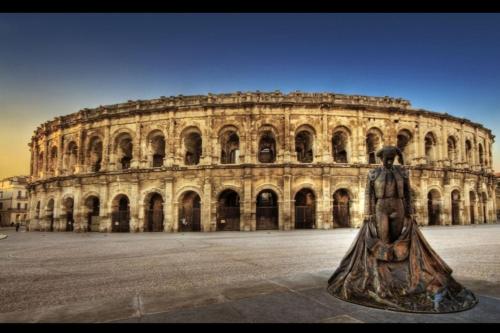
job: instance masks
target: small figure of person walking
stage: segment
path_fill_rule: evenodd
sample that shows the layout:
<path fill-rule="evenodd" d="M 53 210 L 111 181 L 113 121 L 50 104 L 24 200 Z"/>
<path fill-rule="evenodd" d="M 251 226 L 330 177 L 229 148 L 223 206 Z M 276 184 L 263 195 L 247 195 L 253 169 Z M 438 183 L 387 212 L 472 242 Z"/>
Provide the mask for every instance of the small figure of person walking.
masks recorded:
<path fill-rule="evenodd" d="M 16 224 L 16 232 L 18 232 L 20 227 L 20 223 L 18 221 Z"/>

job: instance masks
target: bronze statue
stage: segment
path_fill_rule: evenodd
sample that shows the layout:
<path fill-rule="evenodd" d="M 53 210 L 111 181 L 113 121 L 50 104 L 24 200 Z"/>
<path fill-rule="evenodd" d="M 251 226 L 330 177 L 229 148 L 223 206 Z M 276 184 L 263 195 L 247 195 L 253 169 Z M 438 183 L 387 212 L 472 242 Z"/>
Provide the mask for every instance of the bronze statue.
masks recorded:
<path fill-rule="evenodd" d="M 397 147 L 387 146 L 377 151 L 377 156 L 383 160 L 383 165 L 368 172 L 365 200 L 365 216 L 363 224 L 353 244 L 328 282 L 328 292 L 343 300 L 368 306 L 398 311 L 438 313 L 461 311 L 473 307 L 478 301 L 474 294 L 462 286 L 451 277 L 452 270 L 433 250 L 424 238 L 417 225 L 412 211 L 409 172 L 404 166 L 403 154 Z M 401 165 L 393 165 L 397 155 Z"/>

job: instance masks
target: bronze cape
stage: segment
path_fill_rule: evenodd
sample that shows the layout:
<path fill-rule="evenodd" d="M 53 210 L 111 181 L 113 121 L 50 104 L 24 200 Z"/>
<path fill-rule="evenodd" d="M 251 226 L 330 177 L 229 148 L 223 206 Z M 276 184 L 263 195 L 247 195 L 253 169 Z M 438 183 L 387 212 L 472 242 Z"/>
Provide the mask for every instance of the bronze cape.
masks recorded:
<path fill-rule="evenodd" d="M 343 300 L 368 306 L 398 311 L 413 312 L 438 313 L 462 311 L 473 307 L 478 301 L 474 294 L 462 286 L 451 277 L 452 270 L 436 253 L 425 240 L 414 219 L 406 217 L 404 221 L 403 231 L 398 239 L 392 243 L 385 243 L 378 239 L 374 219 L 369 219 L 365 221 L 357 236 L 340 265 L 329 280 L 327 289 L 329 293 Z"/>

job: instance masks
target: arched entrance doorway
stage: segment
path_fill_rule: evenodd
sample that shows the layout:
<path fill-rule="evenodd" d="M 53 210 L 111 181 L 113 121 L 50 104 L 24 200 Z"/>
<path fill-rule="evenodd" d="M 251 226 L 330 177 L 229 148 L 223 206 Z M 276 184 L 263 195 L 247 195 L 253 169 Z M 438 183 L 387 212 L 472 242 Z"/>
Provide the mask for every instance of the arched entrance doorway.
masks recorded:
<path fill-rule="evenodd" d="M 336 227 L 351 227 L 350 218 L 350 199 L 349 192 L 345 189 L 340 189 L 334 192 L 333 199 L 333 222 Z"/>
<path fill-rule="evenodd" d="M 228 189 L 223 191 L 219 196 L 217 204 L 216 219 L 217 223 L 216 228 L 217 231 L 236 231 L 240 230 L 240 199 L 238 193 L 232 190 Z"/>
<path fill-rule="evenodd" d="M 483 223 L 487 223 L 487 194 L 484 192 L 483 191 L 481 201 L 483 217 Z"/>
<path fill-rule="evenodd" d="M 65 215 L 66 221 L 66 226 L 65 230 L 68 231 L 73 231 L 74 229 L 74 219 L 73 214 L 74 206 L 74 202 L 73 198 L 67 198 L 64 202 Z"/>
<path fill-rule="evenodd" d="M 311 229 L 316 227 L 315 222 L 315 196 L 312 190 L 308 189 L 301 189 L 295 196 L 295 229 Z"/>
<path fill-rule="evenodd" d="M 469 193 L 469 206 L 470 222 L 471 224 L 475 224 L 476 223 L 475 219 L 475 215 L 476 197 L 475 192 L 471 191 Z"/>
<path fill-rule="evenodd" d="M 130 209 L 129 200 L 126 195 L 119 195 L 113 200 L 112 207 L 112 232 L 130 232 Z"/>
<path fill-rule="evenodd" d="M 428 225 L 439 225 L 440 223 L 441 204 L 440 201 L 441 198 L 439 192 L 436 190 L 432 190 L 428 192 L 427 200 L 428 198 Z"/>
<path fill-rule="evenodd" d="M 452 210 L 452 225 L 459 225 L 460 223 L 460 194 L 458 190 L 454 190 L 451 194 Z"/>
<path fill-rule="evenodd" d="M 279 228 L 278 212 L 278 208 L 277 194 L 270 190 L 263 190 L 257 195 L 256 210 L 256 230 L 274 230 Z"/>
<path fill-rule="evenodd" d="M 49 223 L 49 231 L 54 231 L 54 199 L 50 199 L 47 205 L 47 216 Z"/>
<path fill-rule="evenodd" d="M 146 222 L 144 227 L 144 231 L 151 232 L 163 232 L 164 228 L 163 200 L 161 195 L 157 193 L 153 193 L 150 197 L 147 203 L 145 210 L 145 220 Z"/>
<path fill-rule="evenodd" d="M 201 211 L 201 200 L 199 196 L 196 192 L 192 191 L 187 191 L 182 197 L 180 201 L 179 214 L 179 223 L 178 230 L 182 232 L 189 231 L 201 231 L 201 221 L 200 217 Z"/>
<path fill-rule="evenodd" d="M 99 231 L 99 218 L 100 204 L 99 200 L 100 199 L 95 196 L 90 196 L 85 200 L 86 218 L 86 225 L 87 231 Z"/>

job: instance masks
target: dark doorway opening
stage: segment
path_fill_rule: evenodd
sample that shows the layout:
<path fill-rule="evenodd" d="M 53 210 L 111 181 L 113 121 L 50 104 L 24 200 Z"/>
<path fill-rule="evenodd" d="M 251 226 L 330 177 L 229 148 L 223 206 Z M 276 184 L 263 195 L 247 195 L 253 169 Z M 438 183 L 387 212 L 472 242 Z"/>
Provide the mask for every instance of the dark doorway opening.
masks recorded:
<path fill-rule="evenodd" d="M 190 231 L 201 231 L 201 221 L 200 217 L 201 213 L 201 201 L 199 195 L 193 191 L 189 191 L 183 195 L 179 209 L 179 231 L 183 232 Z"/>
<path fill-rule="evenodd" d="M 256 210 L 256 230 L 275 230 L 279 228 L 278 211 L 278 206 L 277 195 L 273 191 L 269 190 L 264 190 L 259 193 L 257 197 Z"/>
<path fill-rule="evenodd" d="M 220 194 L 217 205 L 216 222 L 217 220 L 216 231 L 236 231 L 240 230 L 240 199 L 238 193 L 232 190 L 225 190 Z"/>
<path fill-rule="evenodd" d="M 309 189 L 301 189 L 295 196 L 295 229 L 311 229 L 316 227 L 315 220 L 315 197 L 313 192 Z"/>

